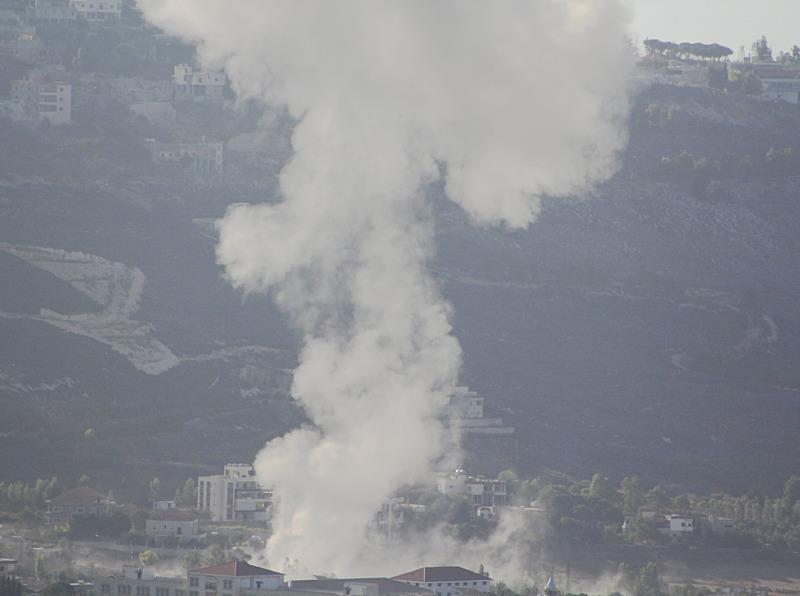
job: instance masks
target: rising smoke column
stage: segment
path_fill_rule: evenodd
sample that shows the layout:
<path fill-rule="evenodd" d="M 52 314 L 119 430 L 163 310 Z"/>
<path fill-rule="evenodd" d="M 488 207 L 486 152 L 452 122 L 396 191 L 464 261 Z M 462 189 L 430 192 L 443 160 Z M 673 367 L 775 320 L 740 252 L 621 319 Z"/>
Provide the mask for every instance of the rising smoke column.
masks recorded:
<path fill-rule="evenodd" d="M 432 218 L 421 186 L 444 173 L 446 193 L 478 223 L 523 227 L 534 221 L 540 209 L 540 197 L 578 194 L 609 175 L 626 138 L 623 124 L 627 109 L 625 80 L 631 62 L 625 37 L 628 15 L 617 0 L 139 0 L 148 20 L 197 44 L 207 65 L 224 66 L 238 95 L 286 106 L 298 122 L 292 137 L 294 155 L 280 174 L 281 203 L 230 208 L 221 223 L 218 258 L 232 284 L 246 292 L 269 292 L 304 337 L 291 392 L 314 423 L 268 443 L 255 462 L 260 479 L 275 487 L 280 503 L 267 553 L 274 566 L 286 557 L 315 572 L 349 573 L 369 547 L 364 528 L 382 502 L 404 483 L 425 478 L 447 442 L 437 417 L 460 368 L 460 347 L 451 332 L 449 309 L 426 268 L 433 246 Z"/>

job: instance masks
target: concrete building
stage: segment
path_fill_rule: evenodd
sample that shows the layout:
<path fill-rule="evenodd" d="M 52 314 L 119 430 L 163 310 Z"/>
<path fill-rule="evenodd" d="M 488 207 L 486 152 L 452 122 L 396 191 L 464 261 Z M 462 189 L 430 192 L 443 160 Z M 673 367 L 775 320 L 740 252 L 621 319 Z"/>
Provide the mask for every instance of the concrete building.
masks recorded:
<path fill-rule="evenodd" d="M 82 18 L 91 23 L 117 23 L 121 21 L 122 4 L 122 0 L 70 0 L 70 6 L 73 7 Z"/>
<path fill-rule="evenodd" d="M 248 464 L 226 464 L 222 475 L 198 477 L 198 510 L 210 512 L 213 521 L 238 521 L 265 522 L 269 520 L 272 498 L 272 491 L 261 486 L 256 479 L 252 466 Z"/>
<path fill-rule="evenodd" d="M 393 577 L 392 579 L 434 592 L 438 596 L 453 596 L 470 592 L 489 592 L 492 588 L 493 581 L 490 577 L 481 575 L 461 567 L 449 566 L 441 567 L 424 567 Z"/>
<path fill-rule="evenodd" d="M 710 515 L 708 518 L 708 525 L 713 533 L 720 535 L 724 535 L 736 531 L 736 522 L 734 519 Z"/>
<path fill-rule="evenodd" d="M 0 558 L 0 577 L 13 576 L 15 572 L 17 564 L 17 560 L 12 558 Z"/>
<path fill-rule="evenodd" d="M 223 168 L 223 144 L 218 142 L 208 142 L 204 141 L 192 143 L 159 143 L 151 140 L 147 143 L 155 163 L 167 163 L 182 164 L 195 173 L 221 173 Z"/>
<path fill-rule="evenodd" d="M 55 28 L 72 30 L 76 29 L 77 21 L 77 11 L 71 5 L 69 0 L 31 0 L 28 5 L 24 18 L 25 24 L 35 27 L 37 29 L 51 29 Z"/>
<path fill-rule="evenodd" d="M 219 103 L 224 101 L 224 91 L 227 84 L 227 77 L 223 71 L 194 71 L 192 67 L 186 64 L 179 64 L 174 67 L 173 82 L 174 101 L 192 101 L 202 103 Z"/>
<path fill-rule="evenodd" d="M 373 524 L 373 528 L 378 536 L 382 539 L 388 542 L 396 542 L 402 539 L 401 531 L 405 525 L 406 521 L 406 513 L 414 511 L 425 511 L 425 505 L 405 503 L 403 498 L 396 497 L 385 501 L 376 515 Z"/>
<path fill-rule="evenodd" d="M 452 390 L 446 410 L 448 422 L 460 432 L 469 434 L 500 435 L 507 435 L 514 434 L 514 428 L 505 426 L 501 418 L 484 418 L 484 399 L 475 392 L 466 387 L 455 386 Z"/>
<path fill-rule="evenodd" d="M 754 73 L 761 79 L 762 85 L 761 99 L 773 101 L 780 101 L 793 104 L 800 104 L 800 68 L 794 68 L 775 65 L 758 65 L 754 67 Z"/>
<path fill-rule="evenodd" d="M 69 124 L 71 120 L 71 84 L 57 81 L 30 80 L 12 81 L 12 100 L 20 106 L 27 117 L 33 119 L 45 119 L 54 124 Z"/>
<path fill-rule="evenodd" d="M 181 544 L 194 544 L 199 545 L 205 542 L 205 534 L 201 534 L 199 530 L 199 521 L 193 513 L 176 510 L 158 510 L 151 513 L 145 523 L 145 533 L 150 544 L 159 545 L 171 542 Z"/>
<path fill-rule="evenodd" d="M 291 593 L 300 592 L 330 594 L 340 596 L 433 596 L 433 592 L 425 588 L 417 587 L 412 584 L 386 578 L 358 578 L 330 579 L 326 578 L 311 580 L 295 580 L 290 583 Z"/>
<path fill-rule="evenodd" d="M 495 509 L 506 505 L 508 498 L 507 486 L 505 481 L 470 476 L 462 470 L 455 470 L 454 472 L 439 474 L 437 480 L 437 489 L 443 494 L 450 496 L 468 496 L 474 508 L 490 507 Z"/>
<path fill-rule="evenodd" d="M 107 515 L 111 513 L 111 503 L 104 495 L 88 487 L 80 486 L 69 490 L 48 501 L 46 516 L 48 523 L 57 524 L 66 523 L 73 514 L 90 515 Z"/>
<path fill-rule="evenodd" d="M 195 569 L 191 570 L 187 573 L 189 596 L 234 596 L 253 596 L 266 591 L 277 590 L 285 587 L 284 574 L 252 565 L 246 562 L 234 560 L 223 564 Z"/>
<path fill-rule="evenodd" d="M 52 69 L 64 69 L 70 61 L 69 52 L 64 46 L 45 44 L 41 38 L 32 33 L 25 33 L 10 41 L 0 42 L 0 53 L 16 58 L 34 66 Z"/>
<path fill-rule="evenodd" d="M 167 511 L 176 509 L 176 502 L 173 500 L 159 500 L 157 501 L 153 501 L 152 506 L 152 510 L 163 511 Z"/>
<path fill-rule="evenodd" d="M 97 595 L 106 596 L 187 596 L 187 581 L 185 577 L 164 577 L 156 576 L 153 568 L 141 567 L 130 564 L 122 567 L 121 575 L 98 578 L 95 582 Z"/>
<path fill-rule="evenodd" d="M 657 516 L 652 519 L 660 533 L 676 538 L 688 535 L 694 532 L 695 526 L 693 517 L 685 515 L 668 514 L 664 516 Z"/>

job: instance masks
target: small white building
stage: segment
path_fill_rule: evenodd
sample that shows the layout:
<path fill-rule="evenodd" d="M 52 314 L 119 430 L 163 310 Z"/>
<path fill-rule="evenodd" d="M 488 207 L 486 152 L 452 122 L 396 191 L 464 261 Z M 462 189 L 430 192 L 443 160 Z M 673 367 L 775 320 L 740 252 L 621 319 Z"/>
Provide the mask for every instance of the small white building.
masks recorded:
<path fill-rule="evenodd" d="M 174 67 L 173 81 L 174 101 L 192 101 L 202 103 L 219 103 L 224 101 L 224 91 L 227 84 L 227 78 L 224 71 L 196 71 L 190 66 L 186 64 L 179 64 Z"/>
<path fill-rule="evenodd" d="M 145 533 L 151 543 L 158 545 L 170 540 L 176 541 L 181 544 L 193 543 L 198 544 L 205 541 L 205 535 L 199 532 L 199 521 L 196 516 L 188 512 L 176 510 L 168 511 L 154 511 L 145 522 Z"/>
<path fill-rule="evenodd" d="M 476 508 L 484 506 L 495 508 L 507 505 L 508 496 L 506 481 L 469 476 L 464 470 L 458 469 L 451 473 L 443 473 L 438 475 L 437 482 L 437 488 L 439 492 L 448 496 L 468 496 L 471 503 Z"/>
<path fill-rule="evenodd" d="M 678 538 L 693 533 L 695 529 L 694 520 L 691 516 L 685 515 L 669 514 L 659 518 L 654 518 L 657 529 L 663 534 L 668 535 L 674 538 Z"/>
<path fill-rule="evenodd" d="M 212 520 L 225 522 L 229 521 L 266 522 L 270 519 L 270 511 L 272 504 L 272 490 L 261 486 L 257 480 L 252 466 L 248 464 L 226 464 L 222 475 L 204 476 L 198 478 L 198 498 L 197 509 L 211 513 Z"/>
<path fill-rule="evenodd" d="M 762 85 L 761 99 L 773 101 L 780 101 L 793 104 L 800 104 L 800 68 L 793 68 L 778 66 L 756 66 L 754 70 L 755 74 L 761 79 Z"/>
<path fill-rule="evenodd" d="M 219 142 L 209 142 L 205 141 L 184 143 L 160 143 L 150 140 L 148 146 L 155 163 L 165 163 L 184 164 L 195 173 L 210 173 L 214 174 L 222 172 L 223 166 L 223 144 Z"/>
<path fill-rule="evenodd" d="M 152 510 L 163 511 L 167 511 L 176 509 L 176 502 L 173 500 L 159 500 L 157 501 L 153 501 L 152 506 Z"/>
<path fill-rule="evenodd" d="M 107 497 L 88 487 L 78 486 L 63 493 L 48 501 L 46 517 L 48 523 L 58 524 L 67 522 L 73 514 L 103 516 L 111 514 L 111 503 Z"/>
<path fill-rule="evenodd" d="M 95 593 L 99 596 L 187 596 L 187 582 L 186 577 L 168 577 L 156 576 L 153 568 L 130 565 L 124 565 L 121 575 L 117 575 L 97 578 L 95 582 Z"/>
<path fill-rule="evenodd" d="M 82 18 L 91 23 L 117 23 L 121 21 L 122 5 L 122 0 L 70 0 L 70 4 L 78 13 Z"/>
<path fill-rule="evenodd" d="M 187 573 L 189 596 L 245 596 L 271 590 L 278 590 L 285 587 L 284 574 L 264 568 L 258 567 L 243 561 L 234 560 L 223 564 L 195 569 L 191 570 Z"/>
<path fill-rule="evenodd" d="M 11 93 L 13 101 L 19 104 L 27 117 L 34 119 L 45 119 L 54 124 L 69 124 L 71 120 L 71 85 L 65 82 L 36 80 L 13 81 Z"/>
<path fill-rule="evenodd" d="M 9 576 L 14 576 L 17 564 L 17 560 L 12 558 L 0 558 L 0 577 Z"/>
<path fill-rule="evenodd" d="M 393 577 L 392 579 L 410 584 L 416 587 L 430 590 L 438 596 L 451 596 L 471 592 L 491 592 L 493 581 L 490 577 L 481 575 L 462 567 L 452 566 L 441 566 L 439 567 L 424 567 Z"/>
<path fill-rule="evenodd" d="M 461 433 L 490 435 L 507 435 L 514 434 L 515 430 L 513 427 L 505 426 L 501 418 L 484 418 L 484 398 L 467 387 L 459 386 L 454 386 L 450 393 L 449 400 L 446 410 L 446 414 L 449 424 Z"/>

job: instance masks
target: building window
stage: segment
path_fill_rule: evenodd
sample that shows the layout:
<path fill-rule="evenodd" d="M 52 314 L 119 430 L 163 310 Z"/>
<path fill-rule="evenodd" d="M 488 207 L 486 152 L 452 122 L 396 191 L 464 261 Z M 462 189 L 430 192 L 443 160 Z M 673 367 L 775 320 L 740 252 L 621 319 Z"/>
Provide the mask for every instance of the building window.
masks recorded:
<path fill-rule="evenodd" d="M 106 593 L 104 594 L 110 593 L 110 585 L 108 584 L 101 584 L 101 593 Z"/>
<path fill-rule="evenodd" d="M 199 585 L 199 578 L 197 577 L 190 577 L 190 586 L 193 587 L 198 587 Z"/>
<path fill-rule="evenodd" d="M 232 590 L 233 586 L 233 580 L 226 579 L 224 580 L 223 581 L 223 589 L 226 590 Z"/>

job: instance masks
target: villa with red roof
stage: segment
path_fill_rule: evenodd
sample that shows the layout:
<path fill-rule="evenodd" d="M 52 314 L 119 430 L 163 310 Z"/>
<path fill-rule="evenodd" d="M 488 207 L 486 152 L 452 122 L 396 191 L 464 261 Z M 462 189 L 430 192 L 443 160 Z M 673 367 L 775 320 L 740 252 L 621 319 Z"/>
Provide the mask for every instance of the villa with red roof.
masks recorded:
<path fill-rule="evenodd" d="M 223 564 L 194 569 L 187 572 L 189 596 L 242 596 L 267 590 L 277 590 L 285 587 L 284 580 L 284 574 L 264 568 L 255 566 L 243 561 L 234 560 Z"/>
<path fill-rule="evenodd" d="M 391 579 L 410 584 L 416 587 L 428 589 L 438 596 L 454 596 L 472 591 L 487 592 L 491 590 L 493 581 L 490 577 L 478 574 L 462 567 L 452 566 L 441 566 L 437 567 L 424 567 L 398 575 Z"/>

